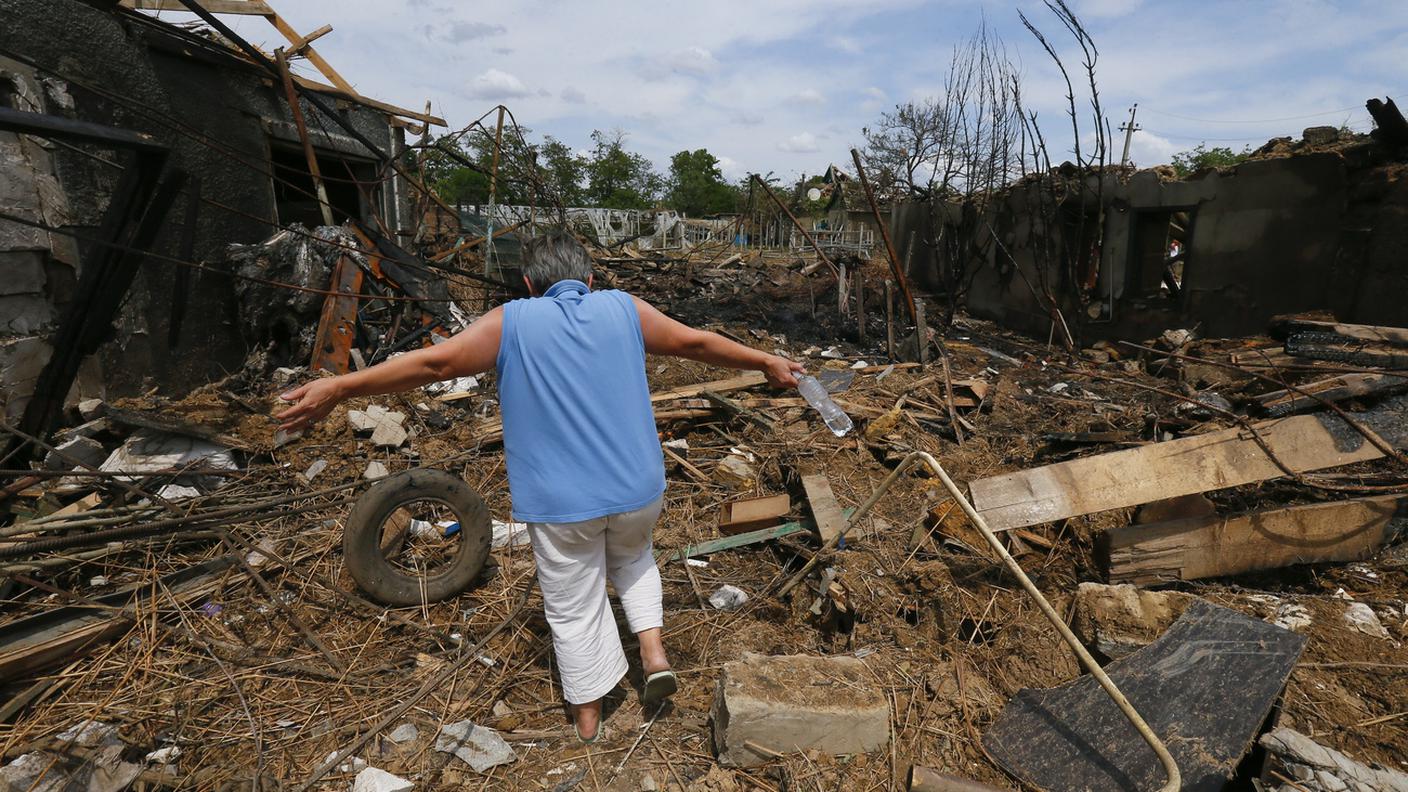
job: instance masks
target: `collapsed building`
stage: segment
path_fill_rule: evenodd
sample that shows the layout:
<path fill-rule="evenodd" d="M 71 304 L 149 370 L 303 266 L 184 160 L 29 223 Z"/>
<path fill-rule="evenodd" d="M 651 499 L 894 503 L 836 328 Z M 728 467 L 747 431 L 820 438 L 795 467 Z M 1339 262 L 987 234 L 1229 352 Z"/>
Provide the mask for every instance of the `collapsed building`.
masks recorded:
<path fill-rule="evenodd" d="M 1243 164 L 1176 179 L 1169 168 L 1133 171 L 1115 168 L 1085 176 L 1064 173 L 1065 193 L 1056 199 L 1051 179 L 1028 178 L 1004 190 L 978 214 L 954 204 L 913 203 L 895 207 L 893 235 L 899 245 L 912 245 L 912 275 L 935 291 L 946 287 L 942 272 L 960 269 L 965 305 L 971 313 L 1043 338 L 1055 322 L 1048 290 L 1071 326 L 1079 319 L 1086 341 L 1149 338 L 1170 327 L 1197 327 L 1208 336 L 1232 336 L 1259 333 L 1274 315 L 1325 310 L 1348 322 L 1400 325 L 1408 323 L 1408 308 L 1396 297 L 1408 284 L 1399 260 L 1407 184 L 1402 180 L 1403 164 L 1391 147 L 1366 135 L 1340 139 L 1338 129 L 1307 129 L 1305 141 L 1292 148 L 1289 138 L 1273 141 Z M 1066 244 L 1079 249 L 1079 261 L 1052 251 Z M 1051 239 L 1063 235 L 1084 234 L 1081 242 Z M 958 247 L 937 242 L 960 239 Z"/>
<path fill-rule="evenodd" d="M 443 122 L 339 88 L 290 75 L 227 29 L 174 25 L 127 7 L 177 8 L 176 2 L 9 3 L 0 48 L 0 248 L 7 449 L 0 493 L 0 789 L 610 789 L 730 792 L 746 789 L 1271 789 L 1280 792 L 1405 789 L 1408 641 L 1407 330 L 1396 296 L 1401 149 L 1382 139 L 1274 141 L 1250 163 L 1181 180 L 1157 171 L 1043 175 L 1006 188 L 986 213 L 947 204 L 894 206 L 890 225 L 848 173 L 829 167 L 816 197 L 754 195 L 763 210 L 715 218 L 556 207 L 446 207 L 416 182 L 414 126 Z M 805 363 L 854 424 L 832 429 L 800 395 L 768 389 L 763 376 L 651 356 L 646 366 L 667 474 L 666 508 L 656 535 L 668 644 L 683 687 L 668 707 L 649 708 L 635 695 L 636 671 L 607 697 L 605 735 L 582 746 L 566 719 L 525 526 L 510 519 L 494 372 L 341 405 L 319 424 L 289 436 L 270 415 L 287 387 L 443 339 L 480 310 L 511 296 L 518 239 L 555 220 L 577 225 L 593 256 L 597 283 L 639 294 L 675 318 Z M 209 1 L 209 8 L 265 16 L 290 40 L 285 55 L 313 60 L 314 49 L 260 0 Z M 358 516 L 371 492 L 407 495 L 380 521 Z M 416 496 L 425 478 L 449 481 L 466 500 Z"/>
<path fill-rule="evenodd" d="M 72 390 L 45 395 L 60 400 L 126 394 L 154 387 L 177 390 L 238 368 L 254 344 L 239 321 L 239 296 L 223 268 L 228 245 L 260 242 L 291 222 L 311 228 L 325 223 L 302 143 L 311 145 L 334 222 L 380 220 L 384 233 L 403 242 L 414 230 L 410 189 L 403 175 L 386 169 L 387 160 L 404 155 L 406 129 L 443 120 L 294 76 L 301 91 L 296 118 L 284 85 L 244 54 L 202 33 L 111 4 L 63 0 L 53 3 L 8 2 L 0 38 L 0 103 L 17 113 L 43 116 L 47 135 L 13 125 L 29 118 L 10 114 L 0 127 L 5 211 L 35 224 L 7 223 L 1 243 L 6 270 L 0 362 L 5 414 L 18 421 L 45 367 L 75 350 L 51 348 L 49 333 L 66 324 L 90 323 L 92 347 Z M 139 266 L 119 260 L 140 228 L 145 255 Z M 327 277 L 307 285 L 325 289 Z M 212 262 L 205 270 L 190 262 Z"/>

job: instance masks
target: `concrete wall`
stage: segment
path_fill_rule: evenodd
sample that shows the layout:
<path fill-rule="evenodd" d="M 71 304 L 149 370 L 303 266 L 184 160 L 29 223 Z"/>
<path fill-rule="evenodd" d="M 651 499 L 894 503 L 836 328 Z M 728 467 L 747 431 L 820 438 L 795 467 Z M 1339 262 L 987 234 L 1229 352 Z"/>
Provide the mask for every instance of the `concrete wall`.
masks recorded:
<path fill-rule="evenodd" d="M 1124 180 L 1109 175 L 1104 183 L 1103 244 L 1099 249 L 1099 277 L 1092 292 L 1095 316 L 1075 316 L 1083 307 L 1068 303 L 1060 306 L 1069 324 L 1083 323 L 1082 344 L 1105 338 L 1145 339 L 1173 327 L 1197 327 L 1204 336 L 1232 336 L 1262 332 L 1273 314 L 1326 309 L 1345 321 L 1408 326 L 1408 302 L 1398 298 L 1408 286 L 1408 269 L 1398 263 L 1408 236 L 1408 179 L 1397 178 L 1402 164 L 1387 162 L 1375 143 L 1342 150 L 1255 161 L 1186 181 L 1162 181 L 1154 171 L 1141 171 Z M 1045 281 L 1056 294 L 1067 294 L 1064 271 L 1042 271 L 1037 262 L 1048 260 L 1033 249 L 1051 239 L 1040 227 L 1042 213 L 1033 211 L 1036 186 L 1018 185 L 1007 192 L 988 219 L 1002 244 L 985 250 L 965 303 L 970 313 L 1043 338 L 1050 332 L 1052 319 L 1037 294 Z M 1181 297 L 1160 295 L 1157 274 L 1141 273 L 1141 227 L 1152 236 L 1148 226 L 1171 211 L 1186 211 L 1190 218 Z M 893 210 L 891 227 L 902 250 L 908 237 L 920 239 L 910 265 L 915 283 L 932 290 L 942 287 L 938 272 L 948 261 L 921 242 L 933 236 L 930 206 L 912 203 Z M 957 212 L 945 206 L 945 233 L 953 233 Z"/>
<path fill-rule="evenodd" d="M 38 68 L 0 56 L 0 100 L 14 107 L 148 132 L 172 149 L 170 164 L 199 179 L 201 194 L 237 211 L 199 205 L 193 258 L 220 268 L 227 244 L 257 242 L 274 233 L 275 207 L 269 160 L 271 143 L 291 137 L 292 120 L 285 100 L 253 65 L 238 61 L 219 46 L 136 14 L 101 9 L 77 0 L 0 0 L 0 50 L 20 54 Z M 173 392 L 192 389 L 239 366 L 247 351 L 238 331 L 232 281 L 216 272 L 192 272 L 180 339 L 173 348 L 167 342 L 177 265 L 148 258 L 129 293 L 113 340 L 101 350 L 88 389 L 105 382 L 111 396 L 156 385 Z M 9 292 L 0 286 L 0 381 L 5 382 L 5 411 L 14 416 L 29 392 L 23 386 L 48 356 L 47 336 L 64 310 L 83 263 L 74 243 L 57 235 L 22 231 L 0 221 L 0 262 L 27 273 Z M 97 158 L 121 162 L 121 153 L 84 146 L 83 151 L 0 132 L 0 201 L 7 210 L 91 234 L 95 233 L 119 172 Z M 402 133 L 379 111 L 329 98 L 327 102 L 389 153 L 403 150 Z M 331 151 L 366 151 L 305 102 L 303 108 L 316 144 Z M 154 247 L 156 253 L 176 256 L 186 212 L 184 194 L 170 212 Z M 403 184 L 396 191 L 383 186 L 377 208 L 392 226 L 410 225 L 410 210 Z"/>

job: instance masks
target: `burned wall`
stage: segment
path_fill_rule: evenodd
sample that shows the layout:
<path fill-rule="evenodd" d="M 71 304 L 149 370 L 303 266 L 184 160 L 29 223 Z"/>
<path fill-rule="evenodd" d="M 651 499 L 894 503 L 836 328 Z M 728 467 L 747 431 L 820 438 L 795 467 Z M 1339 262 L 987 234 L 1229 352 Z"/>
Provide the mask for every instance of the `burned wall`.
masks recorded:
<path fill-rule="evenodd" d="M 1398 297 L 1408 285 L 1408 270 L 1397 263 L 1408 233 L 1408 182 L 1399 177 L 1405 168 L 1375 143 L 1367 142 L 1335 150 L 1253 161 L 1186 180 L 1170 180 L 1151 170 L 1103 178 L 1101 209 L 1085 208 L 1104 225 L 1102 239 L 1091 242 L 1089 255 L 1098 259 L 1098 278 L 1086 285 L 1092 302 L 1079 307 L 1067 299 L 1060 306 L 1068 324 L 1080 328 L 1083 344 L 1102 339 L 1143 339 L 1173 327 L 1197 328 L 1204 335 L 1229 336 L 1259 333 L 1274 314 L 1328 309 L 1345 322 L 1408 325 L 1408 306 Z M 1053 329 L 1043 292 L 1068 296 L 1067 277 L 1040 248 L 1065 229 L 1047 229 L 1050 213 L 1036 210 L 1039 185 L 1027 182 L 1006 191 L 988 219 L 997 242 L 983 253 L 965 301 L 969 312 L 1040 337 Z M 897 239 L 934 237 L 931 209 L 923 203 L 896 207 L 891 222 Z M 911 260 L 911 276 L 924 288 L 941 289 L 939 271 L 950 263 L 929 245 L 919 244 Z M 938 232 L 954 233 L 956 210 L 946 206 Z"/>
<path fill-rule="evenodd" d="M 124 303 L 112 340 L 100 351 L 80 386 L 91 396 L 100 382 L 110 396 L 155 386 L 174 392 L 188 390 L 239 366 L 247 351 L 236 321 L 235 291 L 224 262 L 228 244 L 260 242 L 278 229 L 270 153 L 279 146 L 296 146 L 297 137 L 284 96 L 255 65 L 239 58 L 220 43 L 133 12 L 99 8 L 77 0 L 0 0 L 0 100 L 9 106 L 149 133 L 172 151 L 166 168 L 178 168 L 191 176 L 170 212 Z M 58 234 L 18 232 L 14 223 L 0 223 L 0 258 L 26 272 L 24 303 L 0 293 L 0 367 L 5 385 L 6 410 L 12 417 L 22 410 L 29 384 L 50 353 L 47 339 L 66 308 L 83 263 L 93 254 Z M 94 237 L 124 163 L 122 152 L 0 133 L 4 210 Z M 404 149 L 402 134 L 382 112 L 354 103 L 338 102 L 337 112 L 391 155 Z M 314 144 L 321 150 L 374 163 L 373 156 L 307 103 L 302 105 Z M 370 208 L 397 228 L 410 220 L 404 189 L 380 187 Z M 206 263 L 212 271 L 192 270 L 160 257 L 186 258 Z M 183 252 L 181 240 L 188 221 L 194 224 L 193 247 Z M 172 317 L 179 317 L 179 334 L 171 336 Z"/>

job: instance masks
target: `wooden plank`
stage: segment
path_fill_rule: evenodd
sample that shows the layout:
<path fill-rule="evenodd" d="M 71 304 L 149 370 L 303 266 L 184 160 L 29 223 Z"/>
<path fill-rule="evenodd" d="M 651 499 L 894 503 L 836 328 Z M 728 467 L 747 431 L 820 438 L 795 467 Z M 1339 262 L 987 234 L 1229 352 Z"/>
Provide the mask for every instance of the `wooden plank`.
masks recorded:
<path fill-rule="evenodd" d="M 667 560 L 677 561 L 750 545 L 812 530 L 811 524 L 798 521 L 746 533 L 729 536 L 688 546 L 672 553 L 664 550 L 657 550 L 656 555 L 668 553 Z M 847 508 L 844 513 L 848 517 L 854 513 L 854 509 Z"/>
<path fill-rule="evenodd" d="M 330 94 L 336 97 L 355 102 L 384 112 L 388 114 L 417 120 L 437 126 L 446 127 L 447 123 L 443 118 L 425 113 L 406 109 L 392 104 L 364 96 L 354 91 L 345 91 L 334 86 L 293 74 L 293 80 L 300 86 L 308 89 Z"/>
<path fill-rule="evenodd" d="M 267 16 L 274 13 L 271 7 L 261 0 L 201 0 L 201 6 L 212 13 L 221 14 Z M 120 5 L 126 8 L 139 10 L 189 12 L 188 8 L 178 0 L 121 0 Z"/>
<path fill-rule="evenodd" d="M 791 511 L 790 497 L 784 493 L 770 496 L 748 498 L 723 504 L 718 528 L 721 534 L 734 535 L 768 527 L 776 524 Z"/>
<path fill-rule="evenodd" d="M 1127 449 L 973 481 L 969 484 L 974 506 L 995 532 L 1276 478 L 1284 475 L 1246 431 L 1233 429 Z M 1292 472 L 1308 472 L 1383 457 L 1383 453 L 1335 416 L 1302 415 L 1254 424 L 1265 443 Z M 1364 412 L 1356 417 L 1394 445 L 1401 447 L 1403 439 L 1402 413 L 1408 405 L 1404 397 L 1394 397 L 1375 416 Z"/>
<path fill-rule="evenodd" d="M 827 546 L 845 527 L 846 519 L 834 495 L 828 478 L 823 474 L 802 475 L 801 481 L 814 517 L 822 545 Z"/>
<path fill-rule="evenodd" d="M 250 442 L 242 438 L 205 427 L 177 417 L 151 412 L 121 409 L 109 406 L 105 414 L 112 422 L 127 426 L 189 436 L 246 451 L 255 450 Z"/>
<path fill-rule="evenodd" d="M 1364 559 L 1400 532 L 1408 529 L 1408 496 L 1392 495 L 1259 511 L 1230 517 L 1190 518 L 1143 525 L 1131 525 L 1107 531 L 1097 541 L 1097 556 L 1112 583 L 1149 584 L 1157 581 L 1201 579 L 1283 567 L 1301 563 L 1340 562 Z"/>
<path fill-rule="evenodd" d="M 1408 388 L 1408 378 L 1392 376 L 1385 374 L 1361 373 L 1341 375 L 1298 386 L 1295 390 L 1280 390 L 1267 393 L 1257 398 L 1258 405 L 1270 415 L 1279 417 L 1322 407 L 1321 400 L 1335 402 L 1367 395 L 1386 394 L 1402 388 Z"/>
<path fill-rule="evenodd" d="M 304 48 L 313 41 L 331 32 L 334 28 L 329 24 L 325 24 L 305 35 L 301 36 L 297 42 L 292 43 L 287 53 L 291 56 L 299 55 Z"/>
<path fill-rule="evenodd" d="M 652 393 L 651 398 L 652 403 L 674 399 L 695 397 L 706 391 L 721 393 L 752 387 L 766 383 L 766 379 L 762 372 L 749 372 L 728 379 L 718 380 L 679 387 Z"/>
<path fill-rule="evenodd" d="M 355 96 L 360 96 L 359 92 L 348 82 L 310 45 L 305 45 L 305 39 L 281 17 L 271 9 L 264 16 L 288 41 L 292 45 L 304 45 L 302 55 L 337 88 Z"/>

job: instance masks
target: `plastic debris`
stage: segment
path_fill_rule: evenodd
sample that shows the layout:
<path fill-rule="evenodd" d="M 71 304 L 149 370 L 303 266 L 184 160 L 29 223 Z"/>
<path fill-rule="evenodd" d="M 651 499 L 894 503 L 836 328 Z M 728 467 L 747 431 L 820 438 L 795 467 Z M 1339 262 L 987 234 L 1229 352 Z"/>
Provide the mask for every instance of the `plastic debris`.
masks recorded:
<path fill-rule="evenodd" d="M 748 595 L 743 590 L 728 584 L 722 584 L 709 598 L 709 603 L 718 610 L 734 611 L 748 601 Z"/>
<path fill-rule="evenodd" d="M 1358 631 L 1377 638 L 1386 639 L 1390 636 L 1371 607 L 1365 603 L 1356 602 L 1348 606 L 1344 614 L 1345 622 Z"/>

